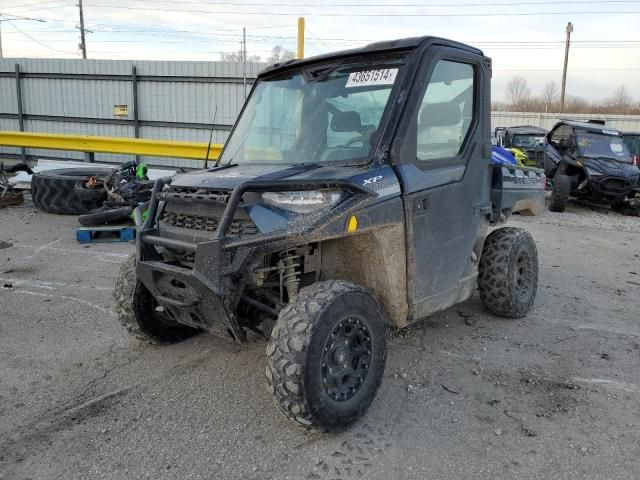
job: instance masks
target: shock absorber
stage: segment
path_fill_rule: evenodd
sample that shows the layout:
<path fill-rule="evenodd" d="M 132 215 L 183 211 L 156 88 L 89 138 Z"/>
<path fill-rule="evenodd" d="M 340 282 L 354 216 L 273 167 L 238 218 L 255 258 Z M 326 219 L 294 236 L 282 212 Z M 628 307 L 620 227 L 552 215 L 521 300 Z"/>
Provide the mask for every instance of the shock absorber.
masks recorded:
<path fill-rule="evenodd" d="M 289 299 L 290 299 L 298 293 L 300 277 L 300 255 L 297 255 L 294 250 L 289 250 L 281 253 L 280 255 L 282 268 L 281 269 L 281 283 L 282 287 L 286 288 Z"/>

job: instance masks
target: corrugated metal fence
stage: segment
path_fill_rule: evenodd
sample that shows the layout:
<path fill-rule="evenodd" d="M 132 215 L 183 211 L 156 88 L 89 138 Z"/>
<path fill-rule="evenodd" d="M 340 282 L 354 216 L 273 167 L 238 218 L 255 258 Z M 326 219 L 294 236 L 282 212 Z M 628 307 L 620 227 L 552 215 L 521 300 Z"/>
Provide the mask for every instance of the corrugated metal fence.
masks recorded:
<path fill-rule="evenodd" d="M 0 59 L 0 130 L 116 136 L 207 142 L 213 128 L 213 143 L 223 143 L 244 102 L 244 80 L 247 93 L 255 77 L 266 64 L 247 62 L 244 73 L 242 63 L 229 62 L 125 61 L 113 60 L 38 59 Z M 0 147 L 0 155 L 7 157 L 58 158 L 82 160 L 84 154 L 49 150 L 6 148 Z M 193 161 L 165 158 L 144 158 L 146 162 L 155 165 L 178 166 L 195 166 Z M 132 157 L 124 155 L 96 154 L 94 160 L 104 162 L 122 162 Z"/>
<path fill-rule="evenodd" d="M 558 120 L 562 119 L 585 120 L 594 119 L 604 120 L 607 126 L 623 131 L 627 131 L 640 132 L 640 116 L 614 115 L 590 114 L 550 113 L 510 112 L 493 111 L 491 116 L 492 120 L 492 128 L 513 126 L 520 125 L 533 125 L 548 129 L 551 129 Z"/>
<path fill-rule="evenodd" d="M 256 75 L 267 64 L 248 62 L 244 73 L 242 63 L 223 62 L 139 61 L 111 60 L 46 59 L 0 59 L 0 130 L 80 134 L 207 142 L 213 125 L 213 143 L 223 143 L 241 108 L 245 97 L 244 79 L 246 75 L 247 93 Z M 502 112 L 492 112 L 492 127 L 530 124 L 550 128 L 560 118 L 586 119 L 602 118 L 613 128 L 640 132 L 640 116 Z M 11 158 L 47 158 L 83 160 L 83 153 L 0 147 L 0 156 Z M 154 165 L 195 167 L 193 160 L 145 157 L 145 162 Z M 104 162 L 122 162 L 132 157 L 126 155 L 96 154 L 94 160 Z"/>

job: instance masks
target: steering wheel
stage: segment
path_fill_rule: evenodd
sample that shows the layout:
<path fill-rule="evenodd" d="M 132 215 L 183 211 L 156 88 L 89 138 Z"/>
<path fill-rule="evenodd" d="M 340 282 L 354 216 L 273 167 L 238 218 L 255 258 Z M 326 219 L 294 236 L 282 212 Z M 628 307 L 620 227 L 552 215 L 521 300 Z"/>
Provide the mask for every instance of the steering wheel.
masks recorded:
<path fill-rule="evenodd" d="M 362 142 L 362 143 L 364 147 L 369 140 L 369 136 L 363 135 L 359 135 L 349 140 L 345 143 L 344 148 L 354 148 L 351 146 L 355 143 Z"/>

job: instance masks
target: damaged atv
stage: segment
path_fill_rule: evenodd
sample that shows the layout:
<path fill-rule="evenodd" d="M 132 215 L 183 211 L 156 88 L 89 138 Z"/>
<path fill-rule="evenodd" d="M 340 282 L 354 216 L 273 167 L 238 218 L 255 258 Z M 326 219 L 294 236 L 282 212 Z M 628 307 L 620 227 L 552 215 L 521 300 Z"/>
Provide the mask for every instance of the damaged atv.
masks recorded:
<path fill-rule="evenodd" d="M 487 235 L 489 225 L 501 223 L 514 213 L 534 215 L 543 209 L 545 180 L 542 170 L 511 165 L 491 166 L 490 97 L 491 61 L 475 48 L 441 38 L 425 37 L 375 43 L 364 48 L 276 65 L 260 73 L 215 166 L 156 182 L 145 221 L 139 208 L 134 211 L 138 229 L 136 251 L 121 268 L 114 291 L 118 317 L 129 332 L 146 342 L 161 343 L 180 341 L 204 330 L 240 342 L 259 336 L 267 338 L 266 378 L 280 413 L 304 428 L 332 431 L 353 423 L 365 413 L 381 384 L 387 355 L 385 332 L 389 327 L 401 328 L 469 298 L 478 288 L 483 304 L 496 315 L 520 319 L 531 310 L 537 291 L 538 259 L 532 235 L 519 228 L 497 228 Z"/>
<path fill-rule="evenodd" d="M 552 189 L 549 210 L 555 212 L 563 212 L 570 197 L 589 202 L 606 205 L 628 214 L 637 214 L 638 210 L 632 200 L 640 191 L 640 170 L 637 165 L 637 158 L 631 154 L 620 132 L 595 121 L 587 122 L 561 121 L 547 134 L 545 150 L 545 175 L 552 180 Z"/>

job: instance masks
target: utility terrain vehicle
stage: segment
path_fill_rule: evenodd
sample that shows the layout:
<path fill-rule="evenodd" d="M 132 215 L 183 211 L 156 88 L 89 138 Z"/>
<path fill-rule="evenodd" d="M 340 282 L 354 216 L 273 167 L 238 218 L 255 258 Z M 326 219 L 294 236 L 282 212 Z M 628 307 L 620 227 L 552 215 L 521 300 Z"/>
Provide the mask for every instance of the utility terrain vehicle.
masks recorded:
<path fill-rule="evenodd" d="M 525 162 L 527 166 L 531 166 L 543 168 L 544 164 L 544 143 L 547 130 L 539 127 L 531 126 L 515 126 L 511 127 L 497 127 L 495 130 L 495 136 L 499 145 L 507 149 L 517 149 L 523 151 L 527 158 Z"/>
<path fill-rule="evenodd" d="M 491 167 L 490 116 L 491 60 L 474 48 L 448 40 L 428 37 L 377 43 L 367 47 L 273 66 L 260 73 L 215 167 L 156 182 L 146 221 L 136 212 L 137 250 L 122 267 L 114 291 L 119 319 L 130 332 L 146 340 L 161 343 L 181 340 L 203 330 L 244 341 L 250 331 L 268 337 L 266 375 L 280 412 L 302 426 L 330 432 L 358 419 L 371 403 L 382 380 L 386 357 L 385 331 L 388 326 L 402 327 L 469 298 L 477 287 L 488 310 L 505 317 L 522 317 L 531 309 L 537 289 L 538 264 L 535 244 L 528 233 L 518 228 L 498 228 L 485 238 L 490 223 L 503 221 L 512 213 L 534 214 L 543 208 L 543 172 L 514 165 Z"/>
<path fill-rule="evenodd" d="M 620 132 L 606 126 L 600 121 L 578 122 L 565 120 L 558 122 L 546 136 L 545 155 L 545 175 L 552 180 L 552 192 L 549 206 L 549 210 L 556 212 L 563 212 L 570 196 L 590 201 L 608 204 L 615 208 L 622 208 L 640 189 L 640 172 Z"/>

